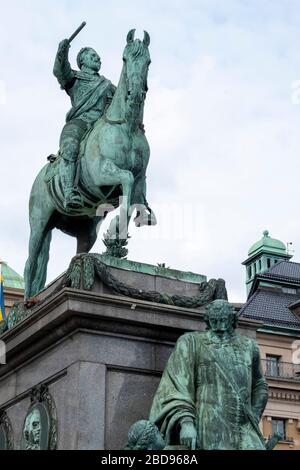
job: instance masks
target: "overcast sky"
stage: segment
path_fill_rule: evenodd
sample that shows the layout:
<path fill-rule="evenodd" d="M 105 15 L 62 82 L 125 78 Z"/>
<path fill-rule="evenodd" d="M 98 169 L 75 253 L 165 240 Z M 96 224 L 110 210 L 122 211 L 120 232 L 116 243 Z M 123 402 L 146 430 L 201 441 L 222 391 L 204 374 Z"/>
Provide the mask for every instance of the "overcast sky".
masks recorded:
<path fill-rule="evenodd" d="M 260 238 L 264 229 L 268 229 L 273 237 L 293 243 L 294 261 L 300 261 L 300 163 L 300 109 L 298 92 L 300 77 L 300 1 L 294 0 L 113 0 L 109 2 L 100 0 L 11 0 L 7 2 L 1 0 L 0 139 L 0 227 L 0 257 L 9 263 L 17 272 L 22 273 L 26 259 L 29 233 L 28 216 L 28 199 L 33 180 L 49 154 L 57 151 L 59 134 L 70 105 L 68 96 L 61 90 L 51 72 L 58 42 L 71 34 L 84 19 L 88 24 L 72 44 L 70 56 L 74 67 L 76 54 L 82 46 L 92 46 L 100 53 L 102 60 L 102 74 L 117 84 L 122 64 L 122 54 L 128 30 L 136 28 L 136 37 L 143 37 L 143 29 L 151 35 L 150 53 L 152 61 L 148 79 L 149 90 L 145 107 L 145 127 L 151 150 L 151 155 L 147 174 L 149 203 L 156 212 L 158 223 L 156 227 L 136 229 L 130 226 L 129 259 L 155 264 L 165 262 L 166 266 L 226 279 L 230 301 L 245 301 L 244 268 L 240 263 L 246 258 L 249 246 Z M 52 240 L 48 282 L 66 269 L 75 251 L 75 240 L 57 231 Z M 103 252 L 102 231 L 107 229 L 109 219 L 104 226 L 92 251 Z"/>

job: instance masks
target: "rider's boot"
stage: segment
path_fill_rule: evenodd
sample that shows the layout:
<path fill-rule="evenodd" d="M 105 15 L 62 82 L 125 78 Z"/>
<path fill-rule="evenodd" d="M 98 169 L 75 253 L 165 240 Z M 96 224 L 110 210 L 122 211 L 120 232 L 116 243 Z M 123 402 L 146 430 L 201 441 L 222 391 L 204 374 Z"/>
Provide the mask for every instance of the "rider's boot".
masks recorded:
<path fill-rule="evenodd" d="M 76 167 L 76 162 L 63 160 L 62 165 L 63 163 L 62 179 L 64 191 L 64 207 L 66 210 L 71 209 L 75 209 L 83 207 L 83 202 L 82 197 L 79 191 L 74 188 L 74 183 Z"/>

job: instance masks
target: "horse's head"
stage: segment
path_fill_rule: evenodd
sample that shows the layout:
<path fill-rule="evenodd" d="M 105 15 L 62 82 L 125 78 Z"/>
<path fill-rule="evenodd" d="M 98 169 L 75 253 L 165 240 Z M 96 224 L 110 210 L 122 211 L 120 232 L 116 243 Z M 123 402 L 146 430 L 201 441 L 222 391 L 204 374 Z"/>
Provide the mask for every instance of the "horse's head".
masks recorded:
<path fill-rule="evenodd" d="M 151 61 L 148 47 L 150 43 L 150 35 L 144 30 L 144 40 L 134 39 L 135 29 L 132 29 L 127 36 L 127 44 L 124 50 L 123 57 L 127 89 L 127 100 L 133 104 L 140 104 L 144 100 L 147 90 L 147 81 L 148 69 Z"/>

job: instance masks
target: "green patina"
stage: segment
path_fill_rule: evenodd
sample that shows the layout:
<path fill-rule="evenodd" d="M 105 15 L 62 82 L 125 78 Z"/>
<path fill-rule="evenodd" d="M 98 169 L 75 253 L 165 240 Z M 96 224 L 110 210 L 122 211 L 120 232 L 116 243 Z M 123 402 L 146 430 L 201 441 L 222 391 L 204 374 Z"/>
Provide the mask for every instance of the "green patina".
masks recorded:
<path fill-rule="evenodd" d="M 2 261 L 1 264 L 4 288 L 8 288 L 19 289 L 24 290 L 24 279 L 16 272 L 6 263 Z"/>
<path fill-rule="evenodd" d="M 267 251 L 275 255 L 279 254 L 280 255 L 286 255 L 287 253 L 287 249 L 285 244 L 279 240 L 270 237 L 269 233 L 266 229 L 263 233 L 263 237 L 258 241 L 251 246 L 248 252 L 248 256 L 250 257 L 255 256 L 259 253 L 263 251 Z"/>
<path fill-rule="evenodd" d="M 158 429 L 151 421 L 143 420 L 139 420 L 131 426 L 128 432 L 128 441 L 123 450 L 161 450 L 165 447 L 165 443 Z"/>
<path fill-rule="evenodd" d="M 117 268 L 140 273 L 159 276 L 167 278 L 172 279 L 198 284 L 207 280 L 207 277 L 203 275 L 169 268 L 130 260 L 124 259 L 120 259 L 115 257 L 104 255 L 98 255 L 100 260 L 104 262 L 106 265 Z"/>
<path fill-rule="evenodd" d="M 248 252 L 248 257 L 242 264 L 246 266 L 246 279 L 247 295 L 250 292 L 255 276 L 266 271 L 275 264 L 282 260 L 288 260 L 293 256 L 287 252 L 287 248 L 285 244 L 279 240 L 270 237 L 269 232 L 265 230 L 262 238 L 251 246 Z"/>
<path fill-rule="evenodd" d="M 54 66 L 54 73 L 63 89 L 67 92 L 71 99 L 72 107 L 67 116 L 66 123 L 61 135 L 59 156 L 49 156 L 50 163 L 43 167 L 35 180 L 31 191 L 29 207 L 30 228 L 29 253 L 25 268 L 25 299 L 35 296 L 45 285 L 52 229 L 57 228 L 68 234 L 77 238 L 77 253 L 88 253 L 96 241 L 99 227 L 109 212 L 119 207 L 121 213 L 112 220 L 108 233 L 114 234 L 112 243 L 106 243 L 111 253 L 121 256 L 126 255 L 127 247 L 118 240 L 126 240 L 128 236 L 128 227 L 132 214 L 136 211 L 135 223 L 137 227 L 156 224 L 155 216 L 148 204 L 146 196 L 146 171 L 150 155 L 150 149 L 146 137 L 143 123 L 145 99 L 148 88 L 147 82 L 148 70 L 151 61 L 149 52 L 150 36 L 145 31 L 143 40 L 134 39 L 135 30 L 130 30 L 127 36 L 125 48 L 123 52 L 123 65 L 117 89 L 109 80 L 98 74 L 101 62 L 97 53 L 90 48 L 85 48 L 80 51 L 77 60 L 80 71 L 74 71 L 71 67 L 68 58 L 70 39 L 63 40 L 59 45 Z M 116 239 L 116 249 L 112 248 Z"/>
<path fill-rule="evenodd" d="M 185 273 L 178 271 L 142 263 L 136 263 L 125 260 L 121 260 L 111 257 L 91 253 L 78 255 L 73 258 L 68 269 L 54 290 L 40 300 L 37 298 L 29 302 L 19 302 L 13 305 L 10 314 L 5 321 L 0 322 L 0 334 L 13 327 L 33 313 L 31 307 L 42 303 L 65 288 L 79 289 L 88 291 L 92 289 L 95 283 L 96 279 L 99 279 L 116 294 L 141 300 L 186 308 L 197 308 L 207 304 L 216 299 L 227 299 L 227 293 L 224 280 L 220 279 L 213 279 L 206 281 L 204 276 L 197 275 L 192 273 Z M 192 280 L 183 279 L 187 282 L 193 282 L 199 285 L 199 289 L 197 295 L 191 296 L 172 294 L 158 291 L 148 291 L 141 289 L 122 281 L 116 276 L 110 272 L 110 266 L 146 274 L 162 276 L 174 279 L 174 273 L 176 279 L 185 274 L 192 275 Z"/>
<path fill-rule="evenodd" d="M 181 444 L 191 449 L 226 450 L 265 449 L 266 445 L 258 425 L 268 400 L 268 387 L 262 371 L 258 346 L 255 341 L 236 332 L 237 317 L 233 307 L 225 300 L 215 300 L 208 306 L 205 318 L 209 331 L 188 333 L 179 338 L 174 351 L 170 357 L 154 398 L 149 418 L 158 428 L 168 446 Z"/>

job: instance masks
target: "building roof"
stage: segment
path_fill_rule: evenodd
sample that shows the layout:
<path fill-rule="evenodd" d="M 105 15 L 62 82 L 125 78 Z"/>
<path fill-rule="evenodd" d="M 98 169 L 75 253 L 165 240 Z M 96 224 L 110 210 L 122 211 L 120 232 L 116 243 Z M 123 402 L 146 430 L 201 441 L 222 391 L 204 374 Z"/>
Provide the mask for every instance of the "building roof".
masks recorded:
<path fill-rule="evenodd" d="M 239 313 L 239 317 L 263 321 L 265 325 L 300 329 L 300 318 L 289 309 L 288 306 L 299 299 L 299 294 L 290 294 L 277 290 L 259 289 L 251 296 Z"/>
<path fill-rule="evenodd" d="M 2 274 L 3 278 L 3 282 L 4 288 L 7 288 L 24 289 L 24 280 L 22 276 L 21 276 L 16 272 L 6 263 L 4 261 L 0 261 L 1 265 Z"/>
<path fill-rule="evenodd" d="M 263 251 L 267 251 L 268 253 L 272 253 L 276 255 L 287 255 L 287 252 L 285 244 L 279 240 L 269 237 L 269 233 L 266 229 L 263 233 L 263 237 L 258 241 L 251 246 L 248 252 L 248 256 L 251 257 Z"/>
<path fill-rule="evenodd" d="M 298 263 L 282 260 L 277 263 L 270 268 L 265 272 L 260 274 L 259 276 L 264 278 L 295 282 L 300 284 L 300 263 Z"/>

